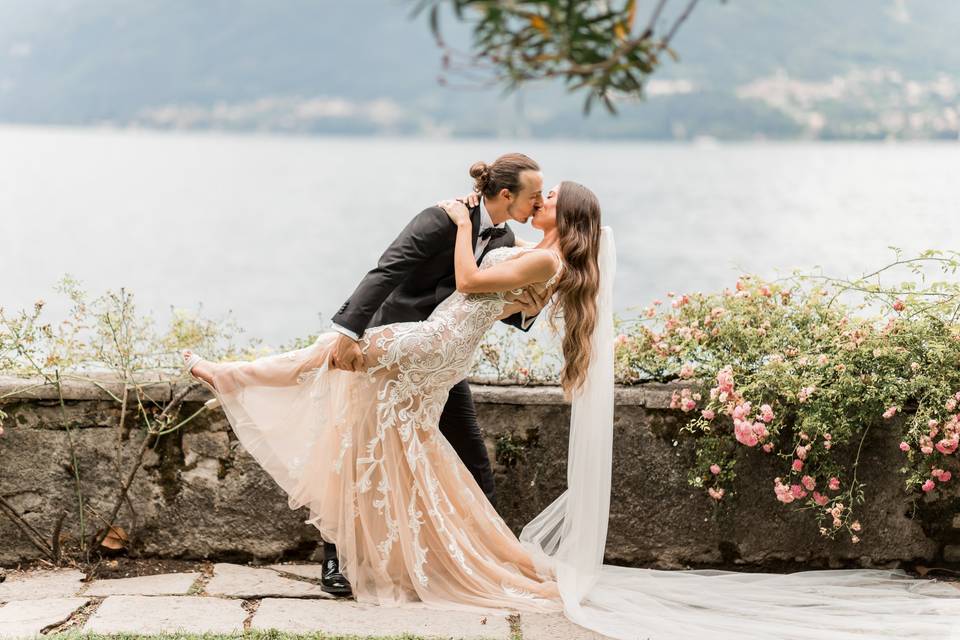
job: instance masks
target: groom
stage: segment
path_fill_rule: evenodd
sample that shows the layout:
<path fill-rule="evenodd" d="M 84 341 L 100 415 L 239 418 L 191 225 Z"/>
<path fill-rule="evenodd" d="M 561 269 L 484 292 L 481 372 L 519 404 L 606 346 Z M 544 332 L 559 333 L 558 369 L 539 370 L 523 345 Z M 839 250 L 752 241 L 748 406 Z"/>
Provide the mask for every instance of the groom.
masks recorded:
<path fill-rule="evenodd" d="M 425 320 L 439 303 L 455 291 L 454 254 L 456 227 L 443 209 L 433 206 L 417 214 L 382 254 L 376 267 L 367 274 L 332 319 L 334 329 L 340 333 L 328 359 L 330 368 L 359 371 L 363 360 L 358 340 L 367 328 L 397 322 Z M 474 254 L 478 264 L 489 250 L 515 244 L 514 232 L 505 224 L 508 219 L 524 224 L 542 205 L 543 178 L 538 163 L 523 154 L 511 153 L 502 156 L 490 165 L 477 162 L 470 170 L 481 197 L 480 203 L 470 210 L 473 229 Z M 452 387 L 439 421 L 439 427 L 491 502 L 495 505 L 494 478 L 468 383 L 463 379 Z M 339 570 L 335 545 L 325 542 L 325 558 L 321 582 L 323 590 L 334 595 L 350 595 L 351 587 Z M 526 331 L 545 301 L 528 293 L 525 310 L 505 319 L 505 323 Z"/>

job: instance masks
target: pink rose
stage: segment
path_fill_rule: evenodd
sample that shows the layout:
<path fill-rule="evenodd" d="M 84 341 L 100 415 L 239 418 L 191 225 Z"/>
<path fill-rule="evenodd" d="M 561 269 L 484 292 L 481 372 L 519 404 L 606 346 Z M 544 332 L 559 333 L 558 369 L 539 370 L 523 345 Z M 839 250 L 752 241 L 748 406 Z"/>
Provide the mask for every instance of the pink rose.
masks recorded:
<path fill-rule="evenodd" d="M 881 416 L 885 419 L 889 419 L 893 417 L 898 411 L 898 407 L 894 406 L 890 406 Z"/>
<path fill-rule="evenodd" d="M 773 421 L 774 417 L 774 413 L 771 406 L 768 404 L 763 404 L 760 408 L 760 416 L 762 421 L 768 424 Z"/>
<path fill-rule="evenodd" d="M 681 379 L 688 379 L 694 376 L 695 370 L 693 366 L 689 364 L 684 364 L 681 368 L 679 374 Z"/>
<path fill-rule="evenodd" d="M 753 432 L 751 423 L 747 421 L 737 419 L 734 422 L 735 437 L 740 443 L 750 447 L 754 446 L 759 442 L 756 436 Z"/>
<path fill-rule="evenodd" d="M 945 482 L 951 479 L 952 475 L 950 471 L 943 470 L 938 468 L 934 468 L 931 472 L 931 475 L 941 482 Z"/>
<path fill-rule="evenodd" d="M 839 489 L 840 483 L 839 479 L 836 477 L 830 477 L 828 484 L 828 488 L 835 491 Z"/>
<path fill-rule="evenodd" d="M 769 287 L 765 285 L 764 285 L 760 287 L 759 291 L 762 296 L 766 297 L 770 297 L 771 295 L 771 291 Z"/>
<path fill-rule="evenodd" d="M 745 419 L 749 413 L 751 409 L 751 402 L 745 402 L 745 403 L 736 405 L 731 416 L 735 419 Z"/>
<path fill-rule="evenodd" d="M 900 450 L 904 452 L 906 452 L 910 450 L 910 445 L 904 441 L 902 441 L 899 446 Z"/>
<path fill-rule="evenodd" d="M 719 465 L 713 463 L 710 467 L 710 472 L 714 475 L 715 475 L 719 474 L 721 470 Z"/>
<path fill-rule="evenodd" d="M 718 372 L 717 379 L 718 386 L 721 392 L 732 392 L 734 387 L 734 378 L 731 364 L 727 365 Z"/>
<path fill-rule="evenodd" d="M 956 437 L 949 439 L 945 438 L 936 443 L 935 448 L 941 453 L 945 455 L 951 455 L 957 448 L 959 442 L 960 444 L 960 438 Z"/>
<path fill-rule="evenodd" d="M 946 410 L 951 412 L 955 410 L 957 406 L 957 402 L 956 398 L 951 398 L 946 401 L 945 406 Z"/>
<path fill-rule="evenodd" d="M 921 488 L 925 492 L 930 492 L 935 488 L 935 484 L 933 480 L 927 479 L 923 484 Z"/>
<path fill-rule="evenodd" d="M 724 488 L 716 489 L 712 487 L 708 488 L 709 495 L 716 500 L 721 500 L 725 492 Z"/>
<path fill-rule="evenodd" d="M 771 452 L 773 448 L 773 444 L 771 443 L 767 443 L 762 446 L 763 451 L 767 453 Z"/>
<path fill-rule="evenodd" d="M 702 417 L 708 421 L 712 421 L 715 417 L 715 413 L 714 411 L 709 409 L 706 409 L 702 411 Z"/>
<path fill-rule="evenodd" d="M 893 309 L 899 312 L 904 310 L 906 306 L 904 302 L 900 299 L 897 299 L 893 304 Z"/>
<path fill-rule="evenodd" d="M 807 493 L 800 484 L 792 484 L 790 489 L 791 493 L 795 499 L 800 499 L 806 496 Z"/>
<path fill-rule="evenodd" d="M 803 461 L 799 459 L 795 459 L 792 463 L 792 470 L 798 472 L 802 470 L 804 465 Z"/>
<path fill-rule="evenodd" d="M 754 434 L 760 439 L 766 438 L 769 434 L 769 433 L 765 425 L 761 422 L 754 422 L 752 429 Z"/>
<path fill-rule="evenodd" d="M 808 475 L 804 475 L 801 479 L 802 486 L 808 490 L 812 491 L 815 487 L 816 483 L 814 478 Z"/>
<path fill-rule="evenodd" d="M 813 491 L 813 498 L 816 504 L 823 506 L 827 504 L 828 500 L 827 496 L 823 495 L 816 491 Z"/>
<path fill-rule="evenodd" d="M 796 499 L 790 488 L 781 482 L 780 478 L 776 478 L 774 488 L 777 500 L 787 505 Z"/>

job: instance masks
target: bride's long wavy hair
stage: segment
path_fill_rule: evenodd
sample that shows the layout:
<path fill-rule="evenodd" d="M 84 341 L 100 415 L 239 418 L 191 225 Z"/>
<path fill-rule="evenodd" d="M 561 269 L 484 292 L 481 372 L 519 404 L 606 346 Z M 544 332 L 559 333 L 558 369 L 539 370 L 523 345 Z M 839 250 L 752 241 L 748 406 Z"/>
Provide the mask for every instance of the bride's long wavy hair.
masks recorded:
<path fill-rule="evenodd" d="M 556 328 L 556 319 L 562 315 L 565 330 L 562 341 L 564 364 L 561 373 L 561 384 L 567 397 L 584 382 L 591 356 L 591 339 L 597 320 L 596 298 L 599 287 L 599 274 L 598 257 L 601 228 L 601 212 L 598 199 L 592 191 L 577 182 L 565 181 L 560 184 L 556 207 L 556 222 L 560 252 L 566 266 L 554 290 L 557 301 L 549 322 Z"/>

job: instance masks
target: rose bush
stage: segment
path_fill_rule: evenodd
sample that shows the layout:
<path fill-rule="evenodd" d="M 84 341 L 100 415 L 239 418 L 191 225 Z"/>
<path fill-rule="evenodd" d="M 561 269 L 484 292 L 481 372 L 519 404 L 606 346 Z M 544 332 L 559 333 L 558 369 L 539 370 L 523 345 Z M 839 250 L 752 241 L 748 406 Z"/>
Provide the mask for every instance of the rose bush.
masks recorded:
<path fill-rule="evenodd" d="M 680 379 L 698 382 L 673 394 L 672 407 L 691 416 L 680 432 L 696 440 L 696 461 L 687 479 L 718 502 L 734 494 L 736 450 L 744 448 L 782 460 L 782 473 L 770 480 L 771 495 L 784 504 L 802 505 L 817 514 L 821 534 L 830 537 L 845 529 L 856 544 L 863 528 L 854 514 L 864 495 L 857 479 L 857 463 L 871 427 L 904 425 L 900 449 L 905 455 L 906 489 L 921 492 L 938 492 L 958 471 L 957 449 L 960 436 L 960 287 L 953 281 L 926 282 L 931 266 L 953 275 L 958 265 L 955 254 L 928 252 L 914 259 L 898 260 L 863 279 L 852 281 L 799 274 L 774 282 L 743 275 L 733 287 L 717 294 L 667 294 L 670 305 L 657 300 L 632 321 L 623 321 L 617 341 L 617 374 L 621 382 Z M 879 281 L 900 268 L 911 269 L 915 280 L 888 287 Z M 853 463 L 844 467 L 832 449 L 852 446 L 856 452 Z"/>

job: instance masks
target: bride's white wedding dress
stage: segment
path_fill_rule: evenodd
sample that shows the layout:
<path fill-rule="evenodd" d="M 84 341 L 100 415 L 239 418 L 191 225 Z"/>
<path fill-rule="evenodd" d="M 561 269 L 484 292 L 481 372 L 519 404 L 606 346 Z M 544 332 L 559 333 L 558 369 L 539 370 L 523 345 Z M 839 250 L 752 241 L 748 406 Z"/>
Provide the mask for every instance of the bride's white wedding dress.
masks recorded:
<path fill-rule="evenodd" d="M 783 575 L 706 570 L 660 571 L 602 565 L 609 509 L 613 408 L 613 360 L 612 281 L 616 266 L 612 231 L 604 226 L 600 254 L 602 287 L 598 297 L 599 323 L 592 340 L 593 353 L 586 383 L 573 397 L 567 491 L 523 529 L 519 540 L 502 520 L 437 427 L 451 385 L 466 377 L 483 335 L 523 291 L 480 294 L 452 293 L 425 321 L 396 323 L 368 329 L 361 338 L 366 373 L 329 370 L 324 363 L 337 333 L 324 333 L 309 347 L 248 362 L 224 363 L 213 376 L 217 395 L 240 442 L 288 494 L 290 508 L 308 507 L 310 523 L 338 548 L 342 569 L 359 601 L 388 605 L 418 600 L 433 607 L 478 610 L 564 611 L 571 620 L 601 633 L 621 639 L 738 638 L 960 638 L 960 591 L 947 584 L 912 579 L 900 570 L 850 570 L 808 571 Z M 535 248 L 504 247 L 486 253 L 481 269 Z M 561 265 L 544 287 L 561 275 Z"/>

